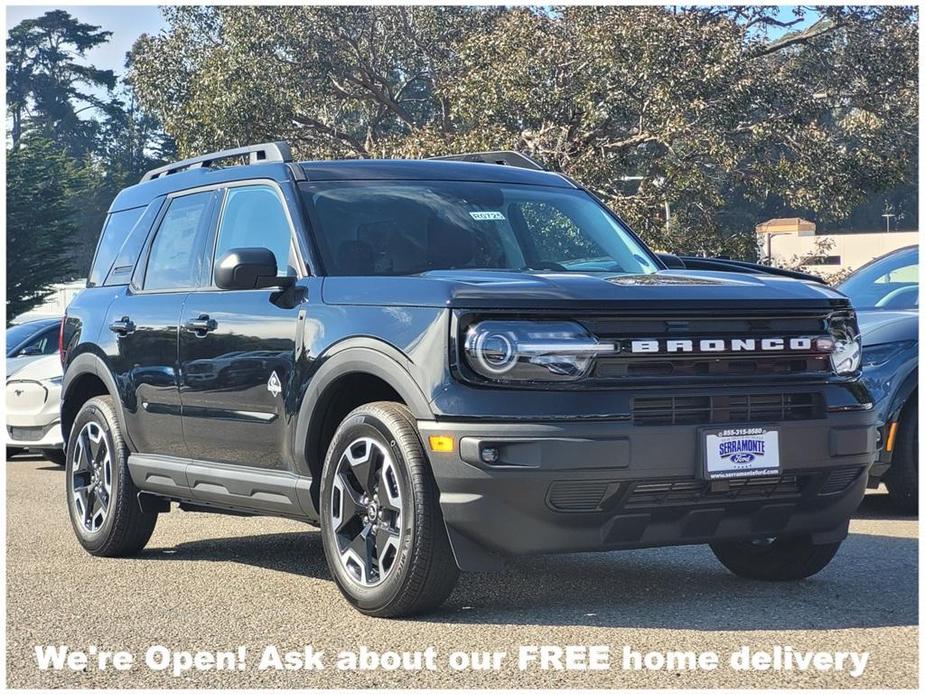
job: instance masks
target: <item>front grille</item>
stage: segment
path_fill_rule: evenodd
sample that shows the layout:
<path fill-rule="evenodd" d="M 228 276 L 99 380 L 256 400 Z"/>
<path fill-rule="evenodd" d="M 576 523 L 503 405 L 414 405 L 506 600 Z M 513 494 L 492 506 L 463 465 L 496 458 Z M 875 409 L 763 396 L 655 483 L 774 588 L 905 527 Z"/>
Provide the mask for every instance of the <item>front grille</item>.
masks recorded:
<path fill-rule="evenodd" d="M 632 416 L 634 424 L 643 425 L 713 424 L 771 422 L 817 419 L 825 416 L 823 397 L 818 393 L 769 393 L 764 394 L 681 396 L 634 398 L 632 402 Z"/>
<path fill-rule="evenodd" d="M 634 485 L 625 503 L 625 507 L 634 507 L 655 505 L 692 503 L 700 501 L 718 501 L 760 499 L 793 496 L 800 495 L 802 481 L 795 473 L 778 477 L 750 478 L 734 480 L 719 480 L 711 482 L 699 480 L 680 479 L 644 482 L 639 482 Z"/>
<path fill-rule="evenodd" d="M 791 339 L 829 334 L 828 313 L 816 310 L 781 312 L 754 310 L 742 313 L 710 315 L 700 312 L 676 312 L 660 315 L 650 314 L 644 317 L 603 315 L 582 316 L 581 321 L 588 331 L 602 342 L 618 345 L 615 354 L 598 356 L 590 376 L 601 383 L 634 381 L 658 383 L 663 380 L 699 382 L 757 379 L 777 380 L 788 379 L 820 380 L 831 374 L 831 360 L 827 353 L 795 351 L 679 351 L 667 352 L 664 347 L 668 340 L 690 341 L 695 344 L 702 340 L 753 340 L 758 343 L 765 338 Z M 630 346 L 634 340 L 654 340 L 663 348 L 657 353 L 630 353 Z"/>
<path fill-rule="evenodd" d="M 8 433 L 12 441 L 32 442 L 41 440 L 53 425 L 48 425 L 43 427 L 16 427 L 12 426 L 8 427 Z"/>

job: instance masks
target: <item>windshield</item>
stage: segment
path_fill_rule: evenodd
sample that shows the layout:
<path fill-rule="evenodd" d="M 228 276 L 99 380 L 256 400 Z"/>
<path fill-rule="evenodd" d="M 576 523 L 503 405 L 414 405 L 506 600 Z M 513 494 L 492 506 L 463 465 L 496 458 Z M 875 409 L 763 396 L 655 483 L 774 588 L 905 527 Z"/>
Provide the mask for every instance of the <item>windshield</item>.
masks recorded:
<path fill-rule="evenodd" d="M 622 273 L 653 273 L 658 267 L 641 243 L 583 191 L 538 186 L 469 182 L 374 181 L 340 182 L 304 184 L 302 188 L 312 226 L 328 275 L 409 275 L 433 270 L 478 269 L 526 271 L 539 270 Z"/>
<path fill-rule="evenodd" d="M 876 309 L 891 310 L 918 309 L 918 252 L 914 250 L 893 253 L 876 260 L 862 267 L 838 286 L 839 291 L 847 295 L 856 309 Z"/>
<path fill-rule="evenodd" d="M 6 348 L 8 352 L 32 336 L 37 334 L 42 330 L 49 327 L 50 323 L 42 321 L 32 322 L 11 326 L 7 328 L 6 337 Z"/>

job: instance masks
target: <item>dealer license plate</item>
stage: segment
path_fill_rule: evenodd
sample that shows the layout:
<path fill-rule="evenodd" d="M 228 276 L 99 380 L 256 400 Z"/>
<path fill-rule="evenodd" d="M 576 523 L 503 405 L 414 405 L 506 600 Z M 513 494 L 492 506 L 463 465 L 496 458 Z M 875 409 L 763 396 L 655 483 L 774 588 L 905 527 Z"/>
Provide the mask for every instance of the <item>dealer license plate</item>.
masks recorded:
<path fill-rule="evenodd" d="M 779 475 L 780 469 L 778 431 L 761 427 L 747 427 L 705 431 L 705 475 L 707 479 L 723 479 L 745 477 L 758 477 Z"/>

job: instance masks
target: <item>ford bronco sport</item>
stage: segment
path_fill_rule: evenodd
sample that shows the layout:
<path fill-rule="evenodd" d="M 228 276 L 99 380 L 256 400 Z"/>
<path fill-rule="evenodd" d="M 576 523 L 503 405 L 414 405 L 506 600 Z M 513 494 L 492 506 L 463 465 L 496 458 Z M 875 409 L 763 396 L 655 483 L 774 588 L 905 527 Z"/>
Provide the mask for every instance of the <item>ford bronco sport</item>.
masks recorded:
<path fill-rule="evenodd" d="M 61 353 L 65 368 L 61 421 L 67 445 L 67 505 L 77 539 L 92 555 L 119 556 L 140 552 L 150 538 L 159 514 L 172 509 L 284 516 L 320 526 L 329 571 L 347 600 L 367 615 L 395 616 L 433 609 L 448 597 L 460 571 L 499 569 L 505 556 L 706 543 L 730 572 L 757 580 L 796 580 L 815 574 L 833 558 L 862 496 L 879 437 L 869 395 L 859 380 L 860 345 L 854 312 L 844 296 L 820 284 L 773 276 L 670 269 L 616 216 L 583 187 L 514 153 L 460 156 L 464 160 L 293 162 L 285 142 L 219 152 L 156 169 L 115 197 L 102 232 L 85 291 L 71 304 L 62 326 Z M 243 156 L 246 164 L 216 167 Z"/>

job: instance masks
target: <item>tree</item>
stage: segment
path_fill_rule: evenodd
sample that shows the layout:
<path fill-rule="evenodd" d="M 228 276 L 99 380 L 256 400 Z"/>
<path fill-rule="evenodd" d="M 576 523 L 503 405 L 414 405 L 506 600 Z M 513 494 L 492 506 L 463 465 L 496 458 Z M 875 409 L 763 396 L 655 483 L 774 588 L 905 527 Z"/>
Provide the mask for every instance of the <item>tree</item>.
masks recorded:
<path fill-rule="evenodd" d="M 7 150 L 7 316 L 8 320 L 38 305 L 53 292 L 50 285 L 71 278 L 72 269 L 68 257 L 68 247 L 77 228 L 75 220 L 74 191 L 82 189 L 86 183 L 73 161 L 50 140 L 42 135 L 27 132 L 21 138 L 19 148 Z"/>
<path fill-rule="evenodd" d="M 80 22 L 63 10 L 48 11 L 39 18 L 23 20 L 9 31 L 7 43 L 7 104 L 11 119 L 12 146 L 17 148 L 27 127 L 42 131 L 46 136 L 65 147 L 72 156 L 79 158 L 94 150 L 96 131 L 94 120 L 79 117 L 83 110 L 103 107 L 104 100 L 95 92 L 100 89 L 112 89 L 116 83 L 112 70 L 101 70 L 77 62 L 92 48 L 109 40 L 111 32 L 101 31 L 99 27 Z"/>
<path fill-rule="evenodd" d="M 917 177 L 917 10 L 903 7 L 823 7 L 813 10 L 814 22 L 802 29 L 806 13 L 797 7 L 794 20 L 781 21 L 773 8 L 566 7 L 553 9 L 433 7 L 174 7 L 166 13 L 170 29 L 157 37 L 144 37 L 135 45 L 132 76 L 142 106 L 158 116 L 184 155 L 283 136 L 306 158 L 416 156 L 479 149 L 518 149 L 594 188 L 656 248 L 750 257 L 754 252 L 754 224 L 768 217 L 798 215 L 826 224 L 845 218 L 868 197 Z M 795 30 L 771 41 L 768 29 L 788 26 Z"/>

